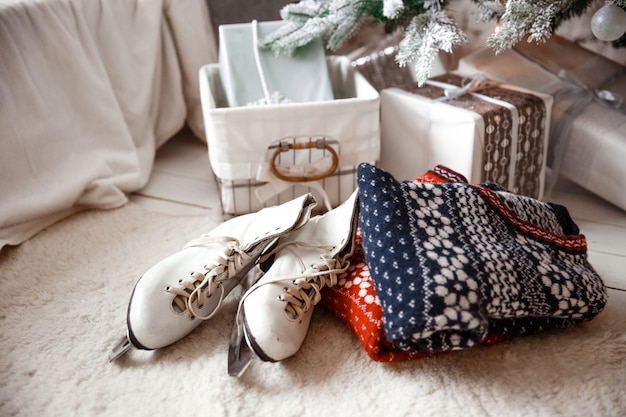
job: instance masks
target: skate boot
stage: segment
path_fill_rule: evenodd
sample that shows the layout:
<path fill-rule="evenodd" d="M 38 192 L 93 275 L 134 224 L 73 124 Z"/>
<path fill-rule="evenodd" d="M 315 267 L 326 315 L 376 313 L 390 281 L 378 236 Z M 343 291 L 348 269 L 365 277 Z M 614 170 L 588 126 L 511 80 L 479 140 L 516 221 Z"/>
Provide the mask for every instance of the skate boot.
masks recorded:
<path fill-rule="evenodd" d="M 340 206 L 322 215 L 313 217 L 299 230 L 280 239 L 276 247 L 263 258 L 274 257 L 260 280 L 245 292 L 240 302 L 229 350 L 228 372 L 232 376 L 241 376 L 255 355 L 263 361 L 280 361 L 294 355 L 300 348 L 306 336 L 314 307 L 321 299 L 322 287 L 336 285 L 339 275 L 348 269 L 350 257 L 354 251 L 358 214 L 357 191 Z"/>
<path fill-rule="evenodd" d="M 283 204 L 262 209 L 258 212 L 235 217 L 221 224 L 211 231 L 190 242 L 180 251 L 169 256 L 153 266 L 139 278 L 130 298 L 127 315 L 127 335 L 111 354 L 110 361 L 117 359 L 132 347 L 147 350 L 162 348 L 184 338 L 201 323 L 214 315 L 224 299 L 242 280 L 257 262 L 264 251 L 269 249 L 279 238 L 300 228 L 307 222 L 316 203 L 310 193 Z"/>

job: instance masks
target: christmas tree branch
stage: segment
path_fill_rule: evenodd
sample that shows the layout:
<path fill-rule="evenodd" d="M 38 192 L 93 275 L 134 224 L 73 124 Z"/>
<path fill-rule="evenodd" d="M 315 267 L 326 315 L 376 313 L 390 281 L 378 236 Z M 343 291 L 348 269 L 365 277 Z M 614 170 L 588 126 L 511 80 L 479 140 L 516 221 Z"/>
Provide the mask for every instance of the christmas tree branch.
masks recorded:
<path fill-rule="evenodd" d="M 399 28 L 404 31 L 404 37 L 399 46 L 397 60 L 400 65 L 415 64 L 416 74 L 420 84 L 427 80 L 434 58 L 439 50 L 450 52 L 467 41 L 465 34 L 446 13 L 447 0 L 303 0 L 283 7 L 281 16 L 287 23 L 276 32 L 261 41 L 261 47 L 271 48 L 277 54 L 292 54 L 295 49 L 308 43 L 317 38 L 322 38 L 331 52 L 338 49 L 359 27 L 364 17 L 373 16 L 390 31 Z M 562 22 L 585 12 L 593 0 L 473 0 L 480 9 L 480 21 L 499 20 L 498 30 L 487 39 L 486 45 L 500 53 L 512 47 L 524 37 L 530 42 L 544 43 Z M 626 0 L 609 0 L 606 2 L 626 9 Z M 613 44 L 626 45 L 626 35 Z"/>

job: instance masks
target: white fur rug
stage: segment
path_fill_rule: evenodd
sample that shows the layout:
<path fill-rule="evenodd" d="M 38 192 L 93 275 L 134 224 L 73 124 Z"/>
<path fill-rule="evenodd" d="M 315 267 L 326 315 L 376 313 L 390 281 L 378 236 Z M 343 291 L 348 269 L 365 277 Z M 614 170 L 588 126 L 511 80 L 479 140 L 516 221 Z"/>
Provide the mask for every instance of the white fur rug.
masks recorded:
<path fill-rule="evenodd" d="M 54 225 L 18 247 L 10 247 L 0 253 L 0 355 L 0 416 L 265 416 L 603 416 L 623 416 L 626 412 L 626 313 L 610 304 L 595 320 L 573 328 L 413 362 L 382 364 L 369 360 L 355 336 L 341 322 L 321 307 L 317 309 L 305 344 L 296 356 L 281 363 L 255 362 L 239 380 L 226 375 L 228 342 L 237 300 L 230 297 L 220 313 L 181 342 L 156 352 L 133 351 L 115 363 L 107 362 L 110 350 L 124 334 L 127 303 L 136 279 L 158 260 L 181 248 L 186 241 L 212 228 L 218 220 L 207 216 L 177 217 L 147 212 L 131 203 L 113 211 L 85 211 Z"/>

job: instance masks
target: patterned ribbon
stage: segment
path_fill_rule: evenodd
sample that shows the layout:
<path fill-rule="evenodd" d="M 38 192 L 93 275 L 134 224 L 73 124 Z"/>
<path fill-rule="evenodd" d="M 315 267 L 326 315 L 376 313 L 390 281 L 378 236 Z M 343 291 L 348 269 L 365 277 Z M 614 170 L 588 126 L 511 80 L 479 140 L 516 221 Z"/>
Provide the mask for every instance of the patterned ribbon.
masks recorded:
<path fill-rule="evenodd" d="M 481 182 L 494 182 L 516 193 L 538 198 L 541 190 L 540 182 L 545 152 L 544 146 L 546 114 L 545 104 L 541 98 L 531 94 L 504 88 L 498 84 L 477 79 L 466 82 L 465 78 L 455 74 L 448 73 L 431 79 L 422 87 L 413 86 L 406 89 L 422 96 L 474 112 L 482 116 L 485 128 L 484 135 Z M 515 112 L 499 103 L 504 101 L 513 105 Z"/>

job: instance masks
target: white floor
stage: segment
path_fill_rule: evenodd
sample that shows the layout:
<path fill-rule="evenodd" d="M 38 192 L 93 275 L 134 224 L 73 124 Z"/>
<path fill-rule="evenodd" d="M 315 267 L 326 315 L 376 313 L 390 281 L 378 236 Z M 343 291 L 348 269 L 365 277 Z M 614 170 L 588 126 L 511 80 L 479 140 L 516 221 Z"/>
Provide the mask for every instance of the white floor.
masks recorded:
<path fill-rule="evenodd" d="M 162 147 L 158 152 L 150 181 L 145 188 L 131 196 L 131 200 L 151 210 L 168 213 L 185 215 L 202 213 L 211 209 L 220 210 L 220 203 L 216 183 L 210 168 L 206 144 L 193 136 L 189 131 L 184 130 Z M 589 251 L 589 259 L 609 288 L 609 303 L 626 311 L 626 212 L 608 203 L 569 181 L 563 181 L 558 184 L 550 200 L 565 205 L 587 239 Z"/>

